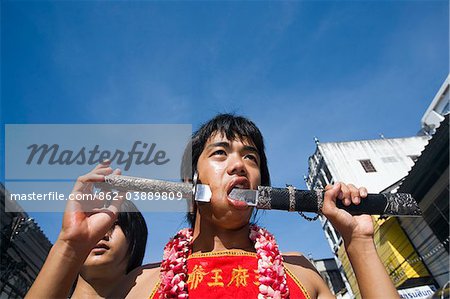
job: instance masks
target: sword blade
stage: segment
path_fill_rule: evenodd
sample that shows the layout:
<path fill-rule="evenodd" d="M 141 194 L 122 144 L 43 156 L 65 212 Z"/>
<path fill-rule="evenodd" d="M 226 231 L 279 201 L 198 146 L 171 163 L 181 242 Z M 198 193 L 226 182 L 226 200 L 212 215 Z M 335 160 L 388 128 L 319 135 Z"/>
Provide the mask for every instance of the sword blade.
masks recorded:
<path fill-rule="evenodd" d="M 233 188 L 229 195 L 230 199 L 231 198 L 238 201 L 245 202 L 250 206 L 256 207 L 258 202 L 258 192 L 257 190 L 243 189 Z"/>
<path fill-rule="evenodd" d="M 96 187 L 103 189 L 113 189 L 125 192 L 147 192 L 151 193 L 160 192 L 175 193 L 181 192 L 183 199 L 192 199 L 194 191 L 193 184 L 180 182 L 174 182 L 158 180 L 127 176 L 119 175 L 107 175 L 103 183 L 95 183 Z M 209 202 L 211 198 L 211 191 L 208 185 L 196 184 L 195 201 L 205 202 Z"/>

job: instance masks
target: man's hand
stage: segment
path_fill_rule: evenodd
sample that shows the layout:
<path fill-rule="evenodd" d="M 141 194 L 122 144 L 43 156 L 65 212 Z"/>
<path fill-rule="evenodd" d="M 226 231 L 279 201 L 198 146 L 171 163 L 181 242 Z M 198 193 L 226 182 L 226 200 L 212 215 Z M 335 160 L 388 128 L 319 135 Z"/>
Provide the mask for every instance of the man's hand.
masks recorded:
<path fill-rule="evenodd" d="M 344 210 L 336 207 L 336 200 L 341 200 L 346 207 L 352 204 L 359 204 L 367 195 L 367 190 L 364 188 L 357 188 L 353 185 L 349 184 L 338 183 L 333 186 L 329 185 L 325 188 L 324 204 L 322 210 L 323 215 L 328 218 L 331 223 L 339 232 L 343 238 L 345 247 L 349 260 L 352 265 L 358 283 L 362 298 L 399 298 L 398 293 L 390 279 L 388 274 L 377 253 L 373 238 L 374 232 L 372 217 L 368 215 L 353 216 Z"/>
<path fill-rule="evenodd" d="M 367 191 L 365 187 L 357 188 L 351 184 L 336 183 L 335 185 L 327 185 L 325 189 L 324 203 L 322 210 L 323 214 L 339 232 L 343 238 L 346 245 L 348 246 L 352 240 L 365 239 L 373 239 L 374 230 L 371 216 L 365 215 L 353 216 L 344 210 L 336 207 L 336 200 L 341 200 L 346 207 L 352 204 L 358 205 L 367 195 Z"/>

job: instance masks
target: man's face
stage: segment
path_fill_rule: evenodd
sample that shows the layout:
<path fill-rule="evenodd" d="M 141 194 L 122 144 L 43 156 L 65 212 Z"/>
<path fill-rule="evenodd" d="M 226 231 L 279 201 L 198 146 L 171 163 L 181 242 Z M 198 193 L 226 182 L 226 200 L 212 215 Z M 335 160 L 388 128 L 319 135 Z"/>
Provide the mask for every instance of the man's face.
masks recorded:
<path fill-rule="evenodd" d="M 248 223 L 253 210 L 244 203 L 236 201 L 229 197 L 229 194 L 233 188 L 254 189 L 261 183 L 260 164 L 260 158 L 256 148 L 251 140 L 245 139 L 241 140 L 237 138 L 231 141 L 221 134 L 214 134 L 209 139 L 205 145 L 204 149 L 198 160 L 197 167 L 199 179 L 202 183 L 210 186 L 212 193 L 212 198 L 210 204 L 199 204 L 199 212 L 202 218 L 208 220 L 221 227 L 226 228 L 236 228 Z"/>

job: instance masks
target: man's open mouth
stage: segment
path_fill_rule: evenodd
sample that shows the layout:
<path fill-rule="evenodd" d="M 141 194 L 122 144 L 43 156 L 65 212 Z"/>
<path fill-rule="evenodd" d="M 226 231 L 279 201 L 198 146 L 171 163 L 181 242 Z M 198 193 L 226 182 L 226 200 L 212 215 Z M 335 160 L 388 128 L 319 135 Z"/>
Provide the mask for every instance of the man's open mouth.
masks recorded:
<path fill-rule="evenodd" d="M 241 209 L 245 209 L 248 207 L 247 202 L 234 199 L 229 196 L 232 190 L 236 188 L 239 189 L 250 189 L 250 183 L 247 178 L 243 177 L 239 177 L 232 180 L 229 185 L 227 189 L 227 198 L 231 205 L 236 208 Z"/>

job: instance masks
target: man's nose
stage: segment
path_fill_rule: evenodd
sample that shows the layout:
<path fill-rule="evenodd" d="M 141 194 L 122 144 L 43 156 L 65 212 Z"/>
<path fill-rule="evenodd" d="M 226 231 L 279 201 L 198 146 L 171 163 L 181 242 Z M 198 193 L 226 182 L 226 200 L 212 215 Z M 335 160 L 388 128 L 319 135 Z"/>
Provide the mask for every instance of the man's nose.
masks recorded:
<path fill-rule="evenodd" d="M 228 174 L 231 175 L 238 175 L 242 176 L 247 174 L 247 173 L 244 162 L 241 156 L 239 155 L 230 155 L 229 158 Z"/>

